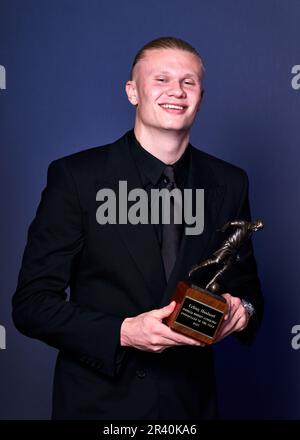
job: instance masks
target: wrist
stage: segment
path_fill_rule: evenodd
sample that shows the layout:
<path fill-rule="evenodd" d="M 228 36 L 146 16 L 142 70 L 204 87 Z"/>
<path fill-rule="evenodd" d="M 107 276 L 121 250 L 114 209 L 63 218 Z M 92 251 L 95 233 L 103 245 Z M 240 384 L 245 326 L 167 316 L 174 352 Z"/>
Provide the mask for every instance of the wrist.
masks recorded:
<path fill-rule="evenodd" d="M 120 332 L 120 345 L 124 347 L 130 345 L 129 340 L 129 331 L 130 321 L 133 319 L 131 318 L 125 318 L 121 325 Z"/>

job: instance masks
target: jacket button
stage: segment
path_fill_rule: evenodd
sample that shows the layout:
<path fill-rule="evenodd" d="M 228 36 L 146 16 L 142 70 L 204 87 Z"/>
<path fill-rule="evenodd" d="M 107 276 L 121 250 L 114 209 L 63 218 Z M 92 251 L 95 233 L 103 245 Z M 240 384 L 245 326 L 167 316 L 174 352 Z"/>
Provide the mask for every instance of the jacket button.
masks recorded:
<path fill-rule="evenodd" d="M 143 369 L 140 369 L 136 370 L 136 374 L 138 378 L 139 377 L 141 379 L 145 377 L 146 375 L 146 371 Z"/>

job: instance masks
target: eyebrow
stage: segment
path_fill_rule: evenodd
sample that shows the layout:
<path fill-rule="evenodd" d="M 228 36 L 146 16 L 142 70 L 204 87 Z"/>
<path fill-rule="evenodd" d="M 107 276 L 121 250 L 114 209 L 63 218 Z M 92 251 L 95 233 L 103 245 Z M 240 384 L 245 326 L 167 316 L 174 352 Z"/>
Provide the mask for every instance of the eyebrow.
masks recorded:
<path fill-rule="evenodd" d="M 184 77 L 188 77 L 193 78 L 200 79 L 200 78 L 197 74 L 193 73 L 187 73 L 182 76 Z M 161 70 L 163 71 L 153 72 L 154 75 L 158 75 L 163 74 L 169 75 L 172 73 L 169 71 Z"/>

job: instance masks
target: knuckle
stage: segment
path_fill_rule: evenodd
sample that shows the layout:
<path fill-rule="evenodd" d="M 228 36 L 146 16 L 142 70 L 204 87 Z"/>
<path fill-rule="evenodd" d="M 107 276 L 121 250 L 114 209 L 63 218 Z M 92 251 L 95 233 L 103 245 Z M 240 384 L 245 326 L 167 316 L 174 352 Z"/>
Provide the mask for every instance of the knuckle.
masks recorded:
<path fill-rule="evenodd" d="M 155 335 L 152 335 L 150 339 L 151 344 L 156 347 L 157 345 L 158 347 L 159 342 L 159 338 Z"/>
<path fill-rule="evenodd" d="M 242 303 L 240 298 L 236 298 L 235 301 L 235 302 L 237 306 L 241 306 Z"/>
<path fill-rule="evenodd" d="M 240 302 L 240 299 L 236 297 L 232 297 L 232 303 L 234 306 L 238 306 Z"/>

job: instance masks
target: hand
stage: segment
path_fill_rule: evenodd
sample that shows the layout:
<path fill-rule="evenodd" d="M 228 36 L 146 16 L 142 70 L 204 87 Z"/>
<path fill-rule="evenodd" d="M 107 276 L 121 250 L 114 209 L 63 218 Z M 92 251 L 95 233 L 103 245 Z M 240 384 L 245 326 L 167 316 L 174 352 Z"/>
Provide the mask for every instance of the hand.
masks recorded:
<path fill-rule="evenodd" d="M 205 344 L 183 335 L 172 330 L 166 325 L 162 323 L 162 320 L 170 315 L 175 308 L 176 302 L 172 301 L 170 304 L 162 308 L 143 313 L 135 317 L 125 319 L 121 326 L 121 346 L 127 346 L 134 347 L 140 350 L 160 353 L 167 348 L 173 346 L 183 345 L 204 346 Z"/>
<path fill-rule="evenodd" d="M 219 342 L 220 340 L 234 332 L 242 331 L 246 328 L 249 320 L 249 315 L 247 311 L 241 302 L 240 298 L 234 297 L 228 293 L 221 295 L 226 299 L 228 306 L 228 311 L 224 318 L 224 319 L 219 330 L 218 335 L 215 342 Z"/>

